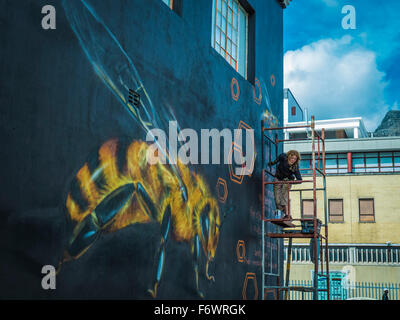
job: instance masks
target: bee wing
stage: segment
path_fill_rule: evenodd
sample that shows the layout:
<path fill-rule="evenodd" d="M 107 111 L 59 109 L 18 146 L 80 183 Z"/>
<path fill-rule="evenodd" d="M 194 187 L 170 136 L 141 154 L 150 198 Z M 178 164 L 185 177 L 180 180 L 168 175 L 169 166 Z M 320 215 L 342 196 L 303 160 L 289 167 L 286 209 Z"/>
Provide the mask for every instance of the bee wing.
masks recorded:
<path fill-rule="evenodd" d="M 270 97 L 269 91 L 263 79 L 260 79 L 260 86 L 262 89 L 263 94 L 264 92 L 265 99 L 262 100 L 264 100 L 266 105 L 266 109 L 263 113 L 263 116 L 267 122 L 268 118 L 272 118 L 271 119 L 276 125 L 277 127 L 279 124 L 279 120 L 272 112 L 272 105 Z"/>
<path fill-rule="evenodd" d="M 156 139 L 150 130 L 156 128 L 160 128 L 158 115 L 150 98 L 131 59 L 127 54 L 115 36 L 105 24 L 92 7 L 84 0 L 63 0 L 62 3 L 68 20 L 83 50 L 96 73 L 125 109 L 132 118 L 138 123 L 145 133 L 151 135 L 155 143 L 157 143 Z M 165 150 L 158 144 L 159 149 L 168 161 L 179 181 L 181 188 L 184 187 L 179 169 L 176 163 L 176 159 L 170 159 L 167 146 Z M 139 107 L 132 104 L 127 99 L 131 89 L 140 95 Z M 170 114 L 171 110 L 159 110 L 161 115 Z"/>

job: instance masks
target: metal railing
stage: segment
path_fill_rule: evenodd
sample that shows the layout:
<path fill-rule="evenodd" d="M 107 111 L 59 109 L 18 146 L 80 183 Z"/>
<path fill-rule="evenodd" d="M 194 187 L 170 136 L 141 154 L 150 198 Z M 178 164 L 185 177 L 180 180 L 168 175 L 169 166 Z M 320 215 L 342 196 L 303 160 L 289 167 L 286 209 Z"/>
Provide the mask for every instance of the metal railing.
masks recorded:
<path fill-rule="evenodd" d="M 370 264 L 383 265 L 400 265 L 400 248 L 398 245 L 394 246 L 362 246 L 358 247 L 354 246 L 339 246 L 331 245 L 329 249 L 329 263 L 361 264 L 372 265 Z M 292 248 L 292 257 L 291 259 L 293 263 L 312 263 L 309 245 L 294 245 Z M 284 257 L 286 262 L 287 256 L 287 246 L 285 246 Z M 322 258 L 323 263 L 325 260 L 324 248 L 322 248 Z"/>
<path fill-rule="evenodd" d="M 355 282 L 353 283 L 343 284 L 339 286 L 332 285 L 330 295 L 332 300 L 348 300 L 350 299 L 355 300 L 381 300 L 386 287 L 388 290 L 388 296 L 389 300 L 400 300 L 400 283 L 383 283 L 361 282 Z M 305 292 L 291 291 L 289 295 L 289 300 L 313 300 L 312 292 Z M 299 286 L 313 288 L 313 282 L 310 280 L 294 280 L 290 282 L 290 286 Z"/>

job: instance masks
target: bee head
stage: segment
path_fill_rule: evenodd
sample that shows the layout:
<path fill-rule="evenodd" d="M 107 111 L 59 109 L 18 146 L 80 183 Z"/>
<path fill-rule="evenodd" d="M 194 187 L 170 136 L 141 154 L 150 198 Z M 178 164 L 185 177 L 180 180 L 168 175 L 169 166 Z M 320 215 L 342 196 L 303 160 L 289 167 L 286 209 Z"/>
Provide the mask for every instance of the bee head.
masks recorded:
<path fill-rule="evenodd" d="M 216 250 L 218 243 L 220 228 L 220 223 L 219 210 L 217 202 L 212 198 L 210 198 L 200 204 L 196 211 L 196 216 L 198 223 L 198 231 L 199 238 L 203 248 L 205 255 L 210 262 L 215 256 Z"/>
<path fill-rule="evenodd" d="M 209 261 L 214 258 L 219 238 L 220 218 L 218 202 L 213 196 L 210 191 L 207 183 L 201 175 L 189 170 L 186 166 L 183 166 L 178 160 L 178 166 L 182 175 L 183 187 L 181 186 L 179 190 L 179 197 L 176 198 L 180 207 L 186 207 L 186 216 L 193 218 L 193 233 L 198 236 L 205 255 Z"/>

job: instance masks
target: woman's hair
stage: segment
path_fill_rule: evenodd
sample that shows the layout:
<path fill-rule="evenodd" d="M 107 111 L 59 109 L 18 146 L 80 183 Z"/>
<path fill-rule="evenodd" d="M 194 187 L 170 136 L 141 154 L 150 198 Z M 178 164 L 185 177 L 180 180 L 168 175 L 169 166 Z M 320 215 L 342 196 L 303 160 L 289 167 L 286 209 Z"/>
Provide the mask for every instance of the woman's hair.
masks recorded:
<path fill-rule="evenodd" d="M 293 164 L 296 165 L 297 165 L 301 159 L 299 152 L 296 150 L 290 150 L 286 153 L 287 157 L 288 158 L 294 155 L 295 157 L 296 155 L 297 159 L 295 163 Z"/>

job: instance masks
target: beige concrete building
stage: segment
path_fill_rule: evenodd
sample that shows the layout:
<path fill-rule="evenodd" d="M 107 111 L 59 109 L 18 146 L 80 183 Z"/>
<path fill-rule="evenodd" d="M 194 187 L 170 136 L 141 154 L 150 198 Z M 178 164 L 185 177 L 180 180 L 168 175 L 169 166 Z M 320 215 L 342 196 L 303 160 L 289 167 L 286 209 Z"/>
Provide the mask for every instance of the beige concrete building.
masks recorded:
<path fill-rule="evenodd" d="M 326 139 L 326 204 L 321 190 L 317 192 L 317 212 L 318 218 L 324 221 L 324 207 L 327 211 L 330 265 L 330 271 L 343 275 L 343 282 L 359 282 L 400 283 L 400 137 L 387 137 L 383 138 Z M 312 280 L 313 265 L 310 258 L 308 240 L 298 240 L 293 243 L 290 280 Z M 312 191 L 292 192 L 290 198 L 291 210 L 294 218 L 312 216 Z M 284 144 L 284 152 L 294 148 L 301 153 L 302 157 L 301 167 L 303 176 L 309 180 L 311 157 L 311 143 L 307 141 L 297 141 Z M 305 184 L 293 186 L 293 190 L 313 187 Z M 322 187 L 322 178 L 317 177 L 317 188 Z"/>

